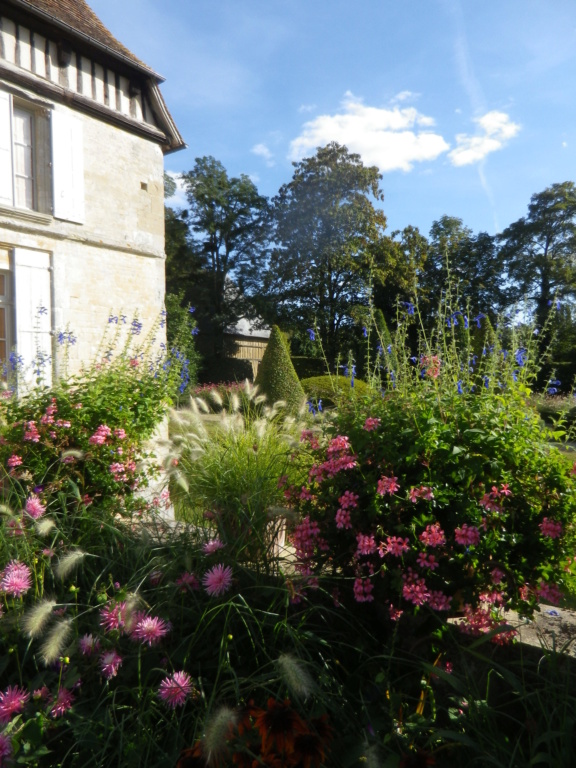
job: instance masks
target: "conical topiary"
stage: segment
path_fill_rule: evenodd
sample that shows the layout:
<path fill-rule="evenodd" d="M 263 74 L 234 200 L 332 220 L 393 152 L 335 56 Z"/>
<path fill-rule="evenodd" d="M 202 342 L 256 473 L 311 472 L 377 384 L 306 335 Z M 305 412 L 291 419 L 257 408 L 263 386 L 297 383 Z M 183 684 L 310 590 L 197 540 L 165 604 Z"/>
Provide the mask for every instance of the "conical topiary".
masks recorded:
<path fill-rule="evenodd" d="M 286 401 L 288 410 L 295 413 L 301 407 L 305 400 L 305 394 L 292 363 L 287 343 L 280 329 L 275 324 L 271 330 L 271 334 L 259 368 L 255 383 L 271 405 L 280 400 Z"/>

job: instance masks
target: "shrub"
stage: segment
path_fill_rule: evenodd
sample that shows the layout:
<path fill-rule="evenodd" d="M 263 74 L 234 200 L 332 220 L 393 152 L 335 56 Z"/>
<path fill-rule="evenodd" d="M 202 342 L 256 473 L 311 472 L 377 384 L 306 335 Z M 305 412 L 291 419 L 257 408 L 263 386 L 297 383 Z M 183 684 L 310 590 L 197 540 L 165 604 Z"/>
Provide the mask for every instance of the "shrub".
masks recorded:
<path fill-rule="evenodd" d="M 303 379 L 325 375 L 327 371 L 327 366 L 325 360 L 321 358 L 298 356 L 292 356 L 291 359 L 297 374 L 301 382 Z"/>
<path fill-rule="evenodd" d="M 168 348 L 180 364 L 180 373 L 172 396 L 177 401 L 189 394 L 190 390 L 196 384 L 200 362 L 200 356 L 196 348 L 194 339 L 198 331 L 196 322 L 193 317 L 195 308 L 188 305 L 183 307 L 184 290 L 176 294 L 165 294 L 167 344 Z"/>
<path fill-rule="evenodd" d="M 305 398 L 304 392 L 294 369 L 287 344 L 278 326 L 272 326 L 271 334 L 259 368 L 255 383 L 266 397 L 269 403 L 284 401 L 291 412 L 296 413 L 303 405 Z"/>
<path fill-rule="evenodd" d="M 380 350 L 374 381 L 385 388 L 383 395 L 376 391 L 370 401 L 341 400 L 325 444 L 312 434 L 308 441 L 316 458 L 306 489 L 297 489 L 294 497 L 302 518 L 293 535 L 305 586 L 309 576 L 332 583 L 355 600 L 385 606 L 393 619 L 429 608 L 436 616 L 461 615 L 463 630 L 475 634 L 497 627 L 495 608 L 514 608 L 529 616 L 539 601 L 559 603 L 576 510 L 576 472 L 559 452 L 548 444 L 549 434 L 529 405 L 530 385 L 537 369 L 529 328 L 506 328 L 507 349 L 497 334 L 484 335 L 483 353 L 473 354 L 475 340 L 463 311 L 443 315 L 432 339 L 422 337 L 416 354 L 406 346 L 405 328 L 400 327 L 393 342 Z"/>
<path fill-rule="evenodd" d="M 369 394 L 371 392 L 370 388 L 364 381 L 355 378 L 351 386 L 351 379 L 344 376 L 327 376 L 317 376 L 305 379 L 301 383 L 308 399 L 314 403 L 322 401 L 323 406 L 328 407 L 334 406 L 342 402 Z"/>
<path fill-rule="evenodd" d="M 178 365 L 169 365 L 165 371 L 161 360 L 157 366 L 135 351 L 128 356 L 120 356 L 114 360 L 106 359 L 74 377 L 59 382 L 51 389 L 37 389 L 20 398 L 9 394 L 0 401 L 1 432 L 0 463 L 6 478 L 4 485 L 8 503 L 20 510 L 31 493 L 57 504 L 58 493 L 74 488 L 78 499 L 90 504 L 97 499 L 99 503 L 119 509 L 118 498 L 122 496 L 122 504 L 147 482 L 146 476 L 140 472 L 140 462 L 145 458 L 141 448 L 163 418 L 169 406 L 169 393 L 173 388 L 172 373 L 178 377 Z"/>

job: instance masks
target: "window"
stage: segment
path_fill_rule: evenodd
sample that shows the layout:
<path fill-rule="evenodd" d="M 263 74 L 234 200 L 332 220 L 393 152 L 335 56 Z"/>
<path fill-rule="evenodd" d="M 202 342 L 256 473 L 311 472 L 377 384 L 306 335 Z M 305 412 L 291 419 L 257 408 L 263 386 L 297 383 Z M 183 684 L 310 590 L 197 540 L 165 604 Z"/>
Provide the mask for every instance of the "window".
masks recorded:
<path fill-rule="evenodd" d="M 13 208 L 17 211 L 30 212 L 52 215 L 56 218 L 79 223 L 84 223 L 84 175 L 82 121 L 70 110 L 63 108 L 51 108 L 0 89 L 0 205 Z"/>
<path fill-rule="evenodd" d="M 0 269 L 0 361 L 6 361 L 7 360 L 13 345 L 12 332 L 12 308 L 11 299 L 12 295 L 11 286 L 11 276 L 8 269 Z"/>
<path fill-rule="evenodd" d="M 34 147 L 33 143 L 34 127 L 34 114 L 20 108 L 13 108 L 13 186 L 14 206 L 34 211 L 36 198 L 35 189 L 34 164 Z"/>
<path fill-rule="evenodd" d="M 0 372 L 8 359 L 8 370 L 14 370 L 14 364 L 18 360 L 18 387 L 25 389 L 40 377 L 49 385 L 52 379 L 52 312 L 50 254 L 44 251 L 0 246 L 0 362 Z"/>

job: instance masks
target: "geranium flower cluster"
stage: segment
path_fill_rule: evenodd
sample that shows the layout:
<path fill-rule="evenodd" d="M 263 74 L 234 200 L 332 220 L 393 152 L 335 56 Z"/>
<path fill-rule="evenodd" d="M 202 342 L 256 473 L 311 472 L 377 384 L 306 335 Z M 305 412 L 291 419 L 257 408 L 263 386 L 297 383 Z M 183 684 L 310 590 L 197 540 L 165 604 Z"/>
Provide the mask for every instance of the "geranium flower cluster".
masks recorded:
<path fill-rule="evenodd" d="M 326 450 L 327 460 L 319 465 L 314 465 L 310 471 L 310 479 L 315 479 L 320 482 L 325 479 L 330 479 L 335 477 L 338 473 L 352 469 L 357 466 L 356 456 L 352 454 L 348 436 L 339 435 L 332 439 Z"/>
<path fill-rule="evenodd" d="M 483 613 L 474 614 L 477 605 L 487 604 L 490 620 L 485 626 L 493 628 L 497 609 L 515 604 L 529 611 L 538 599 L 556 603 L 561 597 L 557 584 L 541 578 L 534 568 L 522 577 L 507 565 L 511 548 L 528 535 L 540 534 L 541 541 L 551 548 L 564 534 L 563 524 L 551 514 L 532 521 L 531 534 L 523 516 L 512 514 L 523 505 L 512 493 L 513 482 L 497 481 L 484 485 L 467 481 L 461 488 L 451 480 L 434 483 L 436 469 L 427 457 L 420 457 L 408 466 L 402 458 L 392 461 L 380 436 L 383 421 L 377 416 L 354 416 L 358 443 L 363 449 L 355 452 L 353 438 L 340 432 L 323 449 L 326 460 L 317 462 L 309 474 L 309 482 L 290 498 L 303 515 L 293 534 L 298 572 L 304 579 L 290 588 L 297 595 L 330 572 L 345 579 L 338 587 L 338 605 L 347 594 L 360 604 L 381 599 L 389 608 L 391 618 L 398 620 L 402 613 L 425 607 L 441 614 L 460 610 L 464 602 L 471 606 L 467 632 L 482 620 Z M 440 373 L 440 361 L 427 359 L 429 375 Z M 520 534 L 514 532 L 515 519 L 522 529 Z M 550 550 L 541 550 L 542 563 Z M 379 433 L 367 439 L 366 432 L 374 433 L 377 427 Z"/>

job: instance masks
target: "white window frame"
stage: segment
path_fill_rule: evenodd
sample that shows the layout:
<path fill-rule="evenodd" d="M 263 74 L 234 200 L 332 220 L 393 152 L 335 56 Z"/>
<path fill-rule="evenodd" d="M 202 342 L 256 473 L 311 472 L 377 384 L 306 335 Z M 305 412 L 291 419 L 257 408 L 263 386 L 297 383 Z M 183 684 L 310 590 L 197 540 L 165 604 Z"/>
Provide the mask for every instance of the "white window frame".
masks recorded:
<path fill-rule="evenodd" d="M 83 122 L 72 110 L 62 107 L 51 108 L 28 100 L 0 87 L 0 206 L 12 208 L 16 211 L 52 215 L 56 218 L 76 223 L 85 223 Z M 31 186 L 27 203 L 18 198 L 16 187 L 16 158 L 18 150 L 15 139 L 15 115 L 26 115 L 30 116 L 32 161 L 30 170 Z"/>

